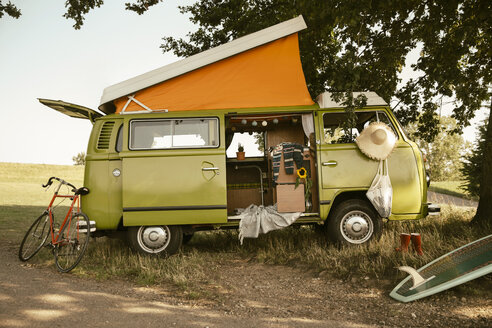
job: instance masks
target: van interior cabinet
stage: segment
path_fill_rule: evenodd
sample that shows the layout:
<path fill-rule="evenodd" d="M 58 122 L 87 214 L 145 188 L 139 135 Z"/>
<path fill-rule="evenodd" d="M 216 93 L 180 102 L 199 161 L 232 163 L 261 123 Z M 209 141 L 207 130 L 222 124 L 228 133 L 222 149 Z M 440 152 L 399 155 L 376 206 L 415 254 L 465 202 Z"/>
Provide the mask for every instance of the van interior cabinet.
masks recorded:
<path fill-rule="evenodd" d="M 227 164 L 227 209 L 228 215 L 235 215 L 237 209 L 243 209 L 252 204 L 258 205 L 263 205 L 267 206 L 272 204 L 272 193 L 269 189 L 269 184 L 266 179 L 268 170 L 266 163 L 263 157 L 249 159 L 240 161 L 233 159 L 228 159 Z M 263 188 L 263 198 L 262 195 L 262 186 Z"/>
<path fill-rule="evenodd" d="M 275 187 L 276 191 L 275 193 L 277 202 L 277 211 L 280 213 L 305 212 L 304 184 L 301 183 L 296 189 L 294 184 L 280 184 Z"/>

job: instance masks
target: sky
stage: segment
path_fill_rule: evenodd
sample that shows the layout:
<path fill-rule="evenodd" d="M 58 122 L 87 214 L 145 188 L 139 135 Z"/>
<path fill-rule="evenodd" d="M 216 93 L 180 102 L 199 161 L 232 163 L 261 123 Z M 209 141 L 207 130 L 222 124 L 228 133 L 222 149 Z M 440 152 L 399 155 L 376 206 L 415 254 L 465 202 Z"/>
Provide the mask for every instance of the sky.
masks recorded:
<path fill-rule="evenodd" d="M 88 120 L 70 118 L 38 103 L 37 98 L 61 100 L 97 109 L 103 88 L 178 60 L 176 56 L 163 53 L 159 47 L 163 36 L 183 37 L 190 31 L 196 29 L 186 16 L 178 12 L 177 4 L 184 5 L 193 1 L 167 0 L 140 16 L 124 9 L 124 1 L 105 1 L 103 6 L 92 11 L 87 15 L 81 30 L 72 29 L 73 21 L 62 17 L 65 11 L 63 0 L 52 1 L 25 0 L 12 2 L 21 10 L 22 15 L 18 20 L 5 15 L 0 19 L 0 114 L 2 125 L 0 129 L 0 162 L 13 162 L 55 164 L 73 164 L 72 157 L 86 149 L 92 125 Z"/>
<path fill-rule="evenodd" d="M 144 16 L 125 10 L 123 0 L 106 1 L 101 8 L 97 8 L 85 16 L 84 24 L 80 30 L 73 29 L 74 21 L 63 18 L 65 1 L 11 0 L 23 13 L 18 20 L 5 15 L 0 20 L 0 114 L 2 125 L 0 129 L 0 162 L 40 163 L 45 164 L 73 164 L 72 157 L 86 149 L 92 125 L 88 120 L 71 118 L 46 107 L 38 102 L 37 98 L 61 100 L 97 109 L 104 88 L 180 59 L 169 53 L 163 54 L 159 47 L 163 36 L 185 37 L 187 33 L 196 29 L 187 16 L 180 13 L 177 5 L 185 5 L 194 2 L 190 0 L 167 0 L 153 7 Z M 256 147 L 244 139 L 235 140 L 231 146 L 233 154 L 236 142 L 241 141 L 245 146 L 246 153 L 252 155 Z M 475 134 L 474 128 L 467 128 L 465 132 L 465 139 L 472 140 Z M 483 119 L 483 112 L 474 122 Z M 416 52 L 408 59 L 415 58 Z"/>

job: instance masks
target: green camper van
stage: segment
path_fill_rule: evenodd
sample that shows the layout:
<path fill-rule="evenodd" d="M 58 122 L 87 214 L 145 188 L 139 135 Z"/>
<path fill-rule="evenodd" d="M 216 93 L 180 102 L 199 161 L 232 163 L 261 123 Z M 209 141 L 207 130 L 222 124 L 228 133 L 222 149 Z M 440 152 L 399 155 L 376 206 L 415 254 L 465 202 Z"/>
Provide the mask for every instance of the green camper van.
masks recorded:
<path fill-rule="evenodd" d="M 385 101 L 373 92 L 363 92 L 368 105 L 356 111 L 356 122 L 348 131 L 344 126 L 347 116 L 342 104 L 333 100 L 331 93 L 322 93 L 314 102 L 307 91 L 299 56 L 297 33 L 306 27 L 303 18 L 299 17 L 106 88 L 98 111 L 60 101 L 40 99 L 42 103 L 69 116 L 89 119 L 93 126 L 87 150 L 84 184 L 91 192 L 82 198 L 82 209 L 96 224 L 98 236 L 118 231 L 126 234 L 130 245 L 139 252 L 168 255 L 176 252 L 184 240 L 189 239 L 195 231 L 238 227 L 240 210 L 253 204 L 260 206 L 276 205 L 279 213 L 301 212 L 295 224 L 323 226 L 331 240 L 346 244 L 363 244 L 380 235 L 383 220 L 365 195 L 378 169 L 379 162 L 366 157 L 355 144 L 355 138 L 372 122 L 384 122 L 396 136 L 396 145 L 388 160 L 389 174 L 393 188 L 392 210 L 388 220 L 411 220 L 425 218 L 428 214 L 426 173 L 421 151 L 406 135 Z M 234 141 L 238 135 L 254 135 L 261 145 L 260 155 L 242 157 L 228 155 L 228 148 L 237 147 Z M 302 160 L 292 166 L 285 151 L 276 160 L 274 154 L 279 145 L 298 145 Z M 304 167 L 306 177 L 299 183 L 296 173 L 300 166 Z"/>

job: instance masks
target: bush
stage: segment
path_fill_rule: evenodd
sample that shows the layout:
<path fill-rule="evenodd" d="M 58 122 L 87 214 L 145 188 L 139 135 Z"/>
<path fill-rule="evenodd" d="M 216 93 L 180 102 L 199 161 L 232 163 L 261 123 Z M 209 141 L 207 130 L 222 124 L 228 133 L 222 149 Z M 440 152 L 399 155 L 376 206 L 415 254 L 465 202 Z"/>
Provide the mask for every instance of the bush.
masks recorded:
<path fill-rule="evenodd" d="M 477 138 L 472 149 L 471 153 L 463 157 L 464 161 L 463 166 L 461 172 L 464 178 L 465 182 L 462 186 L 463 189 L 467 191 L 470 195 L 478 197 L 480 192 L 480 183 L 482 176 L 482 166 L 484 155 L 488 119 L 486 119 L 480 127 L 477 134 Z"/>
<path fill-rule="evenodd" d="M 77 156 L 72 157 L 73 162 L 74 160 L 74 165 L 85 165 L 85 159 L 86 155 L 85 152 L 81 152 L 76 155 Z"/>
<path fill-rule="evenodd" d="M 439 120 L 439 132 L 435 137 L 433 141 L 429 142 L 419 136 L 417 132 L 417 126 L 414 124 L 406 127 L 407 131 L 412 139 L 417 143 L 426 156 L 428 161 L 428 168 L 432 181 L 445 181 L 462 180 L 461 174 L 462 164 L 461 158 L 468 146 L 461 135 L 453 132 L 457 127 L 455 118 L 444 116 Z"/>

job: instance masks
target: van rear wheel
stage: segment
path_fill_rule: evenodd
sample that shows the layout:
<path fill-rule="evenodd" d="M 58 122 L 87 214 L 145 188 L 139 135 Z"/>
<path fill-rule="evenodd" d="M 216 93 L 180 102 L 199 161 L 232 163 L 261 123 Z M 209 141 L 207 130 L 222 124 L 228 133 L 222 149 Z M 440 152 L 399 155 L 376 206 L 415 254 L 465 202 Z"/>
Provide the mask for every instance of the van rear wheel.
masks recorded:
<path fill-rule="evenodd" d="M 327 226 L 327 232 L 330 239 L 339 244 L 346 245 L 359 245 L 369 243 L 371 240 L 380 238 L 382 231 L 382 220 L 378 214 L 368 202 L 360 199 L 351 199 L 340 203 L 328 219 Z"/>
<path fill-rule="evenodd" d="M 183 237 L 183 233 L 180 226 L 169 226 L 163 225 L 161 226 L 144 226 L 130 227 L 128 230 L 128 240 L 131 248 L 136 251 L 142 254 L 152 254 L 166 257 L 175 254 L 179 249 L 182 243 Z"/>

